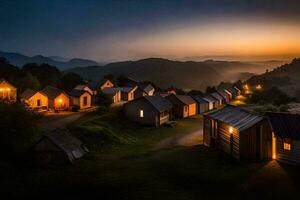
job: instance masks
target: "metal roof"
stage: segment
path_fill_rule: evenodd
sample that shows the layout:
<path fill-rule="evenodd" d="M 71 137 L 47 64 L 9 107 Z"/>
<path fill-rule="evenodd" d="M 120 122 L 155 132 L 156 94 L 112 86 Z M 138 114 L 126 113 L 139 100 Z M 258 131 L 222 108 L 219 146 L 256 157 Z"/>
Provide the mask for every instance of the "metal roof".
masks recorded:
<path fill-rule="evenodd" d="M 100 89 L 100 87 L 106 83 L 108 81 L 112 82 L 108 79 L 101 79 L 103 80 L 98 81 L 100 80 L 96 81 L 93 81 L 88 83 L 88 87 L 91 89 L 96 90 Z"/>
<path fill-rule="evenodd" d="M 300 125 L 299 127 L 300 121 L 300 116 L 299 114 L 281 113 L 268 113 L 266 114 L 268 118 L 274 133 L 277 137 L 294 139 L 295 140 L 300 140 Z"/>
<path fill-rule="evenodd" d="M 136 90 L 138 88 L 136 87 L 117 87 L 116 89 L 120 90 L 121 92 L 128 93 Z"/>
<path fill-rule="evenodd" d="M 144 98 L 154 106 L 156 110 L 158 110 L 160 112 L 167 111 L 165 110 L 170 110 L 172 108 L 172 104 L 166 99 L 158 95 L 156 96 L 146 96 L 142 98 Z"/>
<path fill-rule="evenodd" d="M 202 97 L 205 101 L 209 102 L 213 103 L 211 102 L 216 102 L 217 100 L 211 96 L 209 95 L 205 95 L 207 96 Z"/>
<path fill-rule="evenodd" d="M 242 109 L 242 108 L 230 105 L 227 105 L 227 106 L 221 109 L 214 111 L 210 112 L 212 113 L 207 114 L 208 116 L 215 119 L 230 125 L 234 127 L 240 131 L 242 131 L 253 126 L 254 125 L 264 119 L 263 117 L 250 112 Z"/>
<path fill-rule="evenodd" d="M 198 95 L 193 95 L 192 98 L 198 103 L 202 104 L 206 104 L 209 102 L 205 100 L 204 100 L 202 96 Z"/>
<path fill-rule="evenodd" d="M 174 95 L 175 97 L 183 103 L 187 105 L 193 104 L 197 102 L 190 96 L 188 95 Z"/>
<path fill-rule="evenodd" d="M 223 99 L 223 95 L 222 97 L 218 92 L 214 92 L 214 93 L 209 94 L 214 98 L 220 101 L 224 100 Z"/>

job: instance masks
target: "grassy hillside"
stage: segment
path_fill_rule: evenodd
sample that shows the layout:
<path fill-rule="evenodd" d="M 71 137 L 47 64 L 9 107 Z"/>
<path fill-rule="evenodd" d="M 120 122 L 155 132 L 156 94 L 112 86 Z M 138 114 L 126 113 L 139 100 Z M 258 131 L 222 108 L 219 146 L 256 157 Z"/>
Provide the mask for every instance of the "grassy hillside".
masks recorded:
<path fill-rule="evenodd" d="M 265 88 L 276 87 L 278 87 L 283 91 L 289 94 L 290 95 L 300 97 L 300 59 L 294 59 L 291 63 L 282 65 L 269 72 L 267 72 L 263 74 L 251 77 L 248 81 L 249 83 L 254 84 L 259 84 L 257 83 L 263 84 Z"/>
<path fill-rule="evenodd" d="M 234 81 L 241 78 L 243 79 L 248 78 L 253 74 L 246 74 L 241 72 L 250 72 L 257 68 L 258 64 L 245 63 L 241 62 L 237 62 L 217 61 L 209 60 L 202 62 L 197 62 L 187 61 L 185 62 L 154 58 L 135 61 L 120 62 L 108 64 L 104 66 L 96 66 L 76 68 L 69 70 L 71 71 L 80 74 L 83 78 L 96 80 L 97 79 L 101 79 L 105 74 L 122 75 L 130 76 L 138 80 L 146 80 L 154 82 L 161 87 L 168 87 L 171 85 L 181 88 L 188 89 L 204 89 L 208 86 L 217 84 L 223 81 Z M 265 68 L 270 66 L 266 64 Z"/>

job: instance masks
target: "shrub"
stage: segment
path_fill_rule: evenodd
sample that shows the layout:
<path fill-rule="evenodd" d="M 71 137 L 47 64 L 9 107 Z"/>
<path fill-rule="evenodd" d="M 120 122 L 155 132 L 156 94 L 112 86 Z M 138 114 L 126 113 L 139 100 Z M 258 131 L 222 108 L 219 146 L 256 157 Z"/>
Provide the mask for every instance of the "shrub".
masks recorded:
<path fill-rule="evenodd" d="M 0 103 L 0 128 L 1 132 L 0 137 L 0 148 L 2 148 L 1 152 L 5 152 L 5 156 L 20 156 L 28 150 L 39 138 L 39 131 L 37 123 L 38 116 L 32 112 L 27 110 L 22 104 L 10 104 Z"/>

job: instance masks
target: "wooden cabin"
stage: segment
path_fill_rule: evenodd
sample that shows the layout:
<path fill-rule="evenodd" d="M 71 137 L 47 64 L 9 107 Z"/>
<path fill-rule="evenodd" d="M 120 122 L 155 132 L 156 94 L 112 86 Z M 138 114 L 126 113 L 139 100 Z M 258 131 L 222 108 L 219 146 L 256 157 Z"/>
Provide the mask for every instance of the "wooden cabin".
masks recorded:
<path fill-rule="evenodd" d="M 89 150 L 83 145 L 81 141 L 71 135 L 67 130 L 63 130 L 59 129 L 49 133 L 45 134 L 37 144 L 36 144 L 34 149 L 36 154 L 36 157 L 40 163 L 47 164 L 60 164 L 71 163 L 85 155 Z"/>
<path fill-rule="evenodd" d="M 50 86 L 46 86 L 43 90 L 39 91 L 49 98 L 48 99 L 48 108 L 55 110 L 68 110 L 70 105 L 70 99 L 68 95 L 63 90 Z"/>
<path fill-rule="evenodd" d="M 126 103 L 124 107 L 126 118 L 142 125 L 153 126 L 157 127 L 169 121 L 171 117 L 171 113 L 172 105 L 169 101 L 164 98 L 160 96 L 147 96 L 139 98 L 138 98 L 127 103 Z"/>
<path fill-rule="evenodd" d="M 149 83 L 139 82 L 132 79 L 131 79 L 125 83 L 125 86 L 130 87 L 137 87 L 137 88 L 134 93 L 135 98 L 137 98 L 145 96 L 153 96 L 155 92 L 155 88 L 150 84 Z"/>
<path fill-rule="evenodd" d="M 17 98 L 17 88 L 11 84 L 11 83 L 4 79 L 0 79 L 0 101 L 12 102 L 16 102 Z"/>
<path fill-rule="evenodd" d="M 209 105 L 209 109 L 210 111 L 216 109 L 217 109 L 219 104 L 218 105 L 218 100 L 209 95 L 204 96 L 203 97 L 202 96 L 203 100 L 207 101 Z"/>
<path fill-rule="evenodd" d="M 139 88 L 136 86 L 134 87 L 118 87 L 117 89 L 121 91 L 121 100 L 124 101 L 130 101 L 134 99 L 135 99 L 135 95 L 134 97 L 135 91 Z"/>
<path fill-rule="evenodd" d="M 48 97 L 44 94 L 43 93 L 38 91 L 39 92 L 34 91 L 30 89 L 27 89 L 20 95 L 21 101 L 28 107 L 32 109 L 39 110 L 47 110 L 48 108 Z"/>
<path fill-rule="evenodd" d="M 92 94 L 85 90 L 80 90 L 74 89 L 70 91 L 69 94 L 71 100 L 70 103 L 71 106 L 78 106 L 79 109 L 86 109 L 91 107 L 92 105 Z"/>
<path fill-rule="evenodd" d="M 105 88 L 101 91 L 105 94 L 111 97 L 114 104 L 115 103 L 121 102 L 121 91 L 117 88 Z"/>
<path fill-rule="evenodd" d="M 223 108 L 204 115 L 203 135 L 204 145 L 217 148 L 222 150 L 238 160 L 251 160 L 255 161 L 264 160 L 268 160 L 272 158 L 272 135 L 271 128 L 266 118 L 234 106 L 228 105 Z"/>
<path fill-rule="evenodd" d="M 223 104 L 229 103 L 231 99 L 230 96 L 231 95 L 224 90 L 219 90 L 217 91 L 223 98 Z"/>
<path fill-rule="evenodd" d="M 197 112 L 198 114 L 202 114 L 209 111 L 209 102 L 204 100 L 202 97 L 203 96 L 198 95 L 195 95 L 191 97 L 197 102 Z"/>
<path fill-rule="evenodd" d="M 196 115 L 197 113 L 196 101 L 190 96 L 186 95 L 177 95 L 171 94 L 171 95 L 164 97 L 171 102 L 173 108 L 172 109 L 172 113 L 175 118 L 184 118 Z"/>
<path fill-rule="evenodd" d="M 300 125 L 299 127 L 300 121 L 300 114 L 278 113 L 267 113 L 268 118 L 272 129 L 273 136 L 272 143 L 273 147 L 272 148 L 273 159 L 280 161 L 291 163 L 300 164 Z"/>
<path fill-rule="evenodd" d="M 213 92 L 215 93 L 211 93 L 210 96 L 211 96 L 217 100 L 217 107 L 218 107 L 222 106 L 225 100 L 218 92 Z"/>
<path fill-rule="evenodd" d="M 112 83 L 113 82 L 107 79 L 103 79 L 99 81 L 93 81 L 88 83 L 88 87 L 91 89 L 93 93 L 91 94 L 96 95 L 98 91 L 98 90 L 102 90 L 106 88 L 110 88 L 114 87 L 114 84 Z"/>
<path fill-rule="evenodd" d="M 238 96 L 240 95 L 240 91 L 235 87 L 229 87 L 225 89 L 227 90 L 226 91 L 230 93 L 232 97 L 232 99 L 234 99 Z"/>

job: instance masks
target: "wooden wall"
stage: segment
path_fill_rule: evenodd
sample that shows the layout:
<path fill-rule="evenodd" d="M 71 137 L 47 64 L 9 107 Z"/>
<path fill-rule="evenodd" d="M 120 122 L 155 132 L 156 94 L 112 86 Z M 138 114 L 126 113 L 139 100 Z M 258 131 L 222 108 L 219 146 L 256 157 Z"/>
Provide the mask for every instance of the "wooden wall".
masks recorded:
<path fill-rule="evenodd" d="M 269 125 L 266 119 L 256 125 L 245 130 L 240 132 L 235 128 L 227 124 L 213 119 L 208 116 L 204 116 L 203 125 L 204 128 L 203 133 L 204 145 L 209 146 L 214 146 L 219 149 L 229 154 L 235 158 L 239 160 L 263 160 L 272 158 L 272 133 Z M 213 128 L 212 122 L 216 122 L 217 125 L 215 125 L 217 133 L 215 140 L 212 136 Z M 232 129 L 232 134 L 230 131 L 230 126 Z"/>
<path fill-rule="evenodd" d="M 283 147 L 283 139 L 277 137 L 276 140 L 276 159 L 280 161 L 284 161 L 287 162 L 300 164 L 300 141 L 295 140 L 291 140 L 291 151 L 284 150 Z"/>

